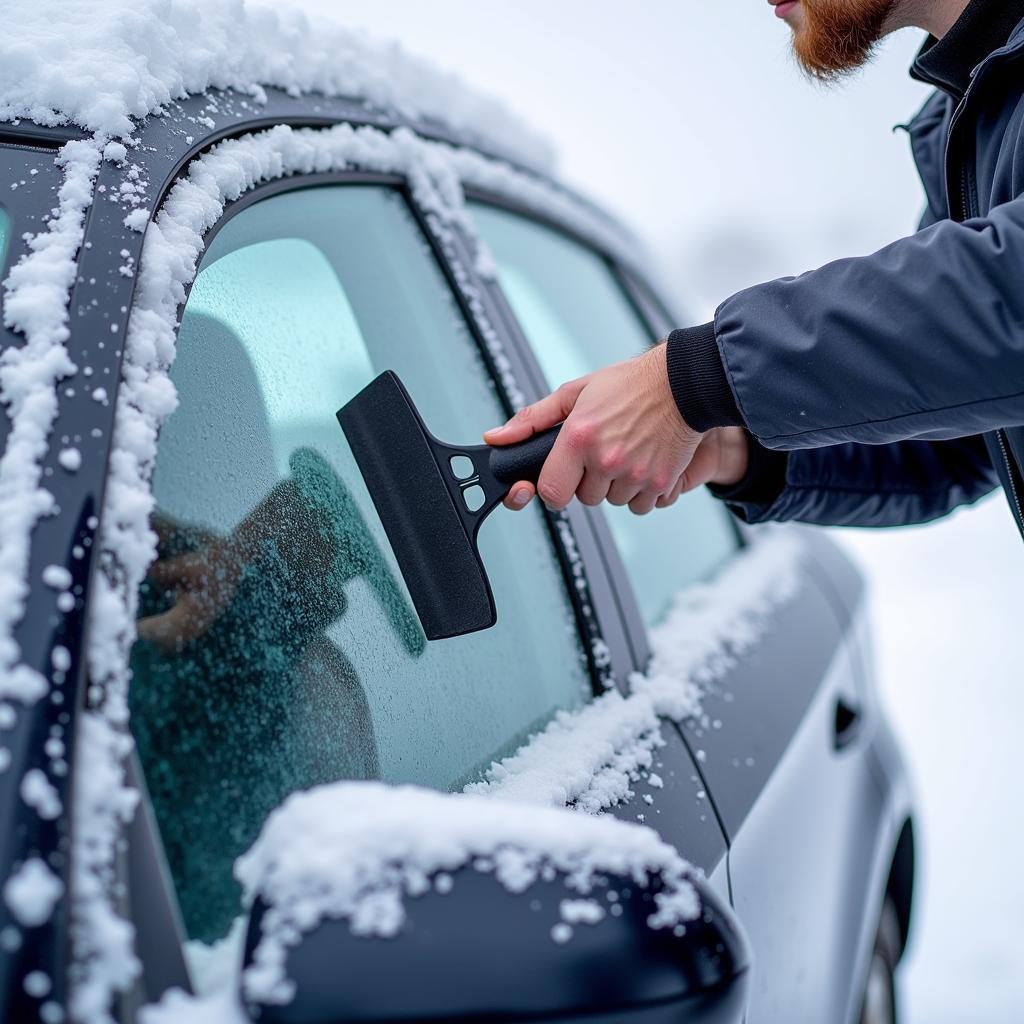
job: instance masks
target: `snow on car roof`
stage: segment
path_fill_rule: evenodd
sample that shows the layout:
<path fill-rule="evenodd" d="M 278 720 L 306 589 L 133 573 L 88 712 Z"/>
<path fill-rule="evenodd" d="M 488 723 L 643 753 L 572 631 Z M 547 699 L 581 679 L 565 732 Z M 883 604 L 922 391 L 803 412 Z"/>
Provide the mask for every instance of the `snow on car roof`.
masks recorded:
<path fill-rule="evenodd" d="M 273 9 L 236 0 L 44 0 L 7 6 L 0 42 L 0 121 L 26 119 L 48 126 L 70 124 L 110 138 L 129 136 L 138 121 L 175 100 L 211 89 L 236 89 L 262 100 L 265 87 L 277 87 L 293 94 L 314 93 L 358 99 L 407 119 L 427 119 L 516 155 L 521 161 L 538 170 L 550 171 L 554 163 L 552 146 L 496 100 L 473 91 L 459 78 L 391 42 L 274 4 Z"/>

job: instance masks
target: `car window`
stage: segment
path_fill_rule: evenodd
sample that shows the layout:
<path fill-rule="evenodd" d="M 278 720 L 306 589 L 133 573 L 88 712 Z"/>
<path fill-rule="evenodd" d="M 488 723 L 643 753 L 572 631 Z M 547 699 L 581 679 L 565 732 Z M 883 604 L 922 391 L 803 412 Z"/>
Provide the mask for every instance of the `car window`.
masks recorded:
<path fill-rule="evenodd" d="M 479 232 L 496 260 L 501 287 L 534 351 L 549 385 L 554 387 L 597 368 L 641 353 L 651 344 L 651 332 L 628 299 L 607 263 L 597 253 L 563 234 L 533 220 L 478 202 L 472 209 Z M 675 593 L 683 586 L 704 579 L 734 551 L 739 543 L 728 512 L 702 488 L 681 497 L 674 507 L 638 518 L 623 507 L 604 506 L 647 625 L 656 624 L 665 614 Z"/>
<path fill-rule="evenodd" d="M 226 222 L 205 255 L 183 314 L 172 376 L 181 403 L 162 429 L 153 480 L 159 553 L 140 594 L 140 639 L 133 650 L 132 727 L 189 936 L 207 943 L 222 937 L 240 908 L 231 864 L 252 842 L 268 813 L 294 790 L 338 779 L 376 778 L 457 790 L 544 725 L 556 710 L 580 705 L 591 689 L 572 607 L 543 517 L 496 512 L 481 528 L 480 546 L 494 590 L 499 622 L 489 631 L 427 644 L 385 536 L 334 413 L 386 367 L 398 372 L 434 434 L 452 442 L 477 442 L 483 429 L 504 417 L 494 386 L 435 258 L 402 196 L 390 188 L 350 185 L 303 189 L 258 201 Z"/>

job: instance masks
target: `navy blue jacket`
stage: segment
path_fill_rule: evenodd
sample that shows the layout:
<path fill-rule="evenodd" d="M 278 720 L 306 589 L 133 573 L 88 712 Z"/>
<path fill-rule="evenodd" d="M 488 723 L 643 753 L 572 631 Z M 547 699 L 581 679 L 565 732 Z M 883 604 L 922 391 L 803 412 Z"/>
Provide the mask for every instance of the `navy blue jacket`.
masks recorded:
<path fill-rule="evenodd" d="M 1022 530 L 1024 442 L 1024 0 L 974 0 L 942 41 L 928 40 L 911 73 L 939 87 L 907 128 L 928 204 L 919 232 L 866 257 L 841 260 L 799 277 L 778 280 L 739 292 L 720 305 L 713 324 L 672 333 L 668 353 L 670 381 L 684 417 L 698 430 L 730 424 L 745 426 L 753 436 L 750 471 L 737 487 L 716 492 L 748 522 L 795 519 L 812 523 L 879 526 L 928 521 L 982 496 L 1002 481 Z"/>

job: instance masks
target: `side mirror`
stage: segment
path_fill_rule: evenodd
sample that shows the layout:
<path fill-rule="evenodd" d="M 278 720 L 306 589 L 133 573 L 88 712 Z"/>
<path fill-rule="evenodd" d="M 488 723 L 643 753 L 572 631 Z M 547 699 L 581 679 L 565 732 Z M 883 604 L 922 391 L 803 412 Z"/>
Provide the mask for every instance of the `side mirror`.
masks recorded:
<path fill-rule="evenodd" d="M 740 1024 L 745 1008 L 750 961 L 747 943 L 731 911 L 699 877 L 691 880 L 701 907 L 697 916 L 676 927 L 654 928 L 647 921 L 657 910 L 655 896 L 664 889 L 660 877 L 651 874 L 643 887 L 630 874 L 597 873 L 591 893 L 584 900 L 566 873 L 549 870 L 521 892 L 510 892 L 491 874 L 466 866 L 404 901 L 404 919 L 392 937 L 354 935 L 349 920 L 325 918 L 288 946 L 283 970 L 293 990 L 287 1003 L 268 1003 L 246 998 L 244 979 L 262 937 L 264 916 L 273 911 L 258 894 L 254 898 L 245 949 L 242 1000 L 254 1018 L 266 1024 L 341 1024 L 345 1022 L 509 1022 L 558 1021 L 627 1024 Z"/>

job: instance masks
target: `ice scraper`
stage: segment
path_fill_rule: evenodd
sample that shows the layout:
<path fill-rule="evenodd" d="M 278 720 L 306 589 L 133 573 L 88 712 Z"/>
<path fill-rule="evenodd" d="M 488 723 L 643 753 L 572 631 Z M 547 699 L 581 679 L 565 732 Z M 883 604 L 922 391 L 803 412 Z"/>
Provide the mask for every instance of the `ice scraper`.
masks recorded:
<path fill-rule="evenodd" d="M 428 640 L 444 639 L 492 627 L 497 618 L 493 595 L 477 544 L 477 534 L 483 521 L 519 479 L 535 482 L 560 428 L 556 427 L 520 443 L 498 448 L 485 445 L 453 445 L 438 440 L 429 431 L 397 375 L 388 370 L 376 378 L 336 413 L 383 525 Z"/>

